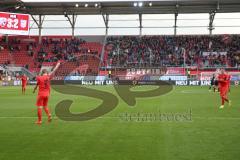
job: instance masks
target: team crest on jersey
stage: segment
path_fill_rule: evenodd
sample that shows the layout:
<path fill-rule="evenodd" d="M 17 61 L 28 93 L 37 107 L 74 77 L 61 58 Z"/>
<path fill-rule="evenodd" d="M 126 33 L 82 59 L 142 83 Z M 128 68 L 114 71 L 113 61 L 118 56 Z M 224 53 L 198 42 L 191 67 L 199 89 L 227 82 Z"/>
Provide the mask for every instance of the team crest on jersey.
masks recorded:
<path fill-rule="evenodd" d="M 3 17 L 0 17 L 0 25 L 1 27 L 5 27 L 7 23 L 7 19 Z"/>

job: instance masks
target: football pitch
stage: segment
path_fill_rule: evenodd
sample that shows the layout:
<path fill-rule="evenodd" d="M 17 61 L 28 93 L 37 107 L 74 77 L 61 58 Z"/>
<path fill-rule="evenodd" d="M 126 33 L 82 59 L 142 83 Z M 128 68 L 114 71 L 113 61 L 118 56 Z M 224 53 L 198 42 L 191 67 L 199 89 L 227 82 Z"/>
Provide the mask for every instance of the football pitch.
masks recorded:
<path fill-rule="evenodd" d="M 231 108 L 226 104 L 224 109 L 219 109 L 220 103 L 220 98 L 218 93 L 209 92 L 207 87 L 194 86 L 194 87 L 187 86 L 185 87 L 175 86 L 173 90 L 165 95 L 156 97 L 142 98 L 137 98 L 137 102 L 135 106 L 131 107 L 120 98 L 112 86 L 91 86 L 95 89 L 108 92 L 116 96 L 119 102 L 116 108 L 110 112 L 100 117 L 87 121 L 64 121 L 55 116 L 54 112 L 56 104 L 65 99 L 74 100 L 70 110 L 74 113 L 86 112 L 93 109 L 102 102 L 102 100 L 81 96 L 64 95 L 52 90 L 49 106 L 53 114 L 54 119 L 51 123 L 47 123 L 45 113 L 43 113 L 44 117 L 43 124 L 40 126 L 33 124 L 37 118 L 35 105 L 36 95 L 32 93 L 33 87 L 28 86 L 26 95 L 22 95 L 20 87 L 0 87 L 0 160 L 79 160 L 176 160 L 231 160 L 240 158 L 239 146 L 240 146 L 240 87 L 232 87 L 230 98 L 233 102 Z M 136 91 L 142 91 L 153 89 L 155 86 L 143 86 L 132 89 Z M 149 118 L 149 115 L 154 116 Z"/>

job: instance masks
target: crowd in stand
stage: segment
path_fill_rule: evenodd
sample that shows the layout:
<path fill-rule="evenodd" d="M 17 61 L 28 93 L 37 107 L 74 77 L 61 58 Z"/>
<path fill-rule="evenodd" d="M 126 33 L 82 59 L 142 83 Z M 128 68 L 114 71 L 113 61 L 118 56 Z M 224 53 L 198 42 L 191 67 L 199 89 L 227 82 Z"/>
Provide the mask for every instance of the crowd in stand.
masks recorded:
<path fill-rule="evenodd" d="M 140 37 L 136 36 L 108 37 L 106 47 L 105 47 L 108 54 L 107 59 L 107 65 L 112 66 L 138 67 L 177 66 L 189 66 L 212 67 L 237 67 L 240 63 L 240 35 L 216 35 L 214 36 L 144 36 Z"/>
<path fill-rule="evenodd" d="M 75 53 L 77 53 L 81 51 L 80 44 L 86 43 L 85 42 L 85 41 L 75 38 L 77 39 L 73 39 L 67 40 L 69 39 L 54 40 L 45 38 L 45 39 L 42 40 L 42 44 L 40 49 L 39 49 L 37 57 L 39 63 L 40 62 L 54 62 L 59 60 L 72 61 L 76 61 Z M 51 54 L 49 56 L 49 53 L 53 53 Z"/>
<path fill-rule="evenodd" d="M 170 66 L 189 66 L 212 67 L 235 67 L 240 65 L 240 35 L 219 35 L 209 36 L 205 35 L 205 36 L 129 36 L 122 36 L 108 37 L 105 48 L 107 55 L 105 61 L 105 65 L 111 66 L 128 67 L 147 67 Z M 91 49 L 79 47 L 86 42 L 83 40 L 78 38 L 70 39 L 61 39 L 43 38 L 40 45 L 35 42 L 29 42 L 23 47 L 21 40 L 13 39 L 6 44 L 8 45 L 2 45 L 4 42 L 1 43 L 1 49 L 5 47 L 12 53 L 25 50 L 28 56 L 33 57 L 34 64 L 40 68 L 43 62 L 55 62 L 59 60 L 74 62 L 77 61 L 77 53 L 86 54 L 99 55 L 99 53 L 95 51 L 89 50 Z"/>
<path fill-rule="evenodd" d="M 39 65 L 39 69 L 40 68 L 42 63 L 45 62 L 57 62 L 58 60 L 69 61 L 73 62 L 77 60 L 77 54 L 79 53 L 84 54 L 88 54 L 96 55 L 100 54 L 96 51 L 91 50 L 87 48 L 83 48 L 79 46 L 81 46 L 81 44 L 87 43 L 83 40 L 78 38 L 70 39 L 63 39 L 65 38 L 60 39 L 44 38 L 43 37 L 42 42 L 40 45 L 35 42 L 30 42 L 25 45 L 19 45 L 21 44 L 25 44 L 18 40 L 17 39 L 17 38 L 7 41 L 6 43 L 6 40 L 2 40 L 1 44 L 5 44 L 5 48 L 11 52 L 9 53 L 14 53 L 22 51 L 26 51 L 28 56 L 33 57 L 35 65 Z M 4 49 L 4 46 L 1 46 L 2 50 Z M 20 47 L 25 46 L 22 48 Z"/>

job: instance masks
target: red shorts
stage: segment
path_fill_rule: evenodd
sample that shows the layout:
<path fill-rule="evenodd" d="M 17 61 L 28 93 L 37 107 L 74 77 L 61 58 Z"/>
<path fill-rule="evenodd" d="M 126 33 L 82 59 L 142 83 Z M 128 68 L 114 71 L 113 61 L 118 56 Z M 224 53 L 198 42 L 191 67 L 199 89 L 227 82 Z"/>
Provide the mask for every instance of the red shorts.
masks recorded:
<path fill-rule="evenodd" d="M 41 107 L 39 106 L 47 107 L 48 105 L 48 101 L 49 97 L 48 96 L 44 96 L 38 95 L 37 99 L 36 106 Z"/>

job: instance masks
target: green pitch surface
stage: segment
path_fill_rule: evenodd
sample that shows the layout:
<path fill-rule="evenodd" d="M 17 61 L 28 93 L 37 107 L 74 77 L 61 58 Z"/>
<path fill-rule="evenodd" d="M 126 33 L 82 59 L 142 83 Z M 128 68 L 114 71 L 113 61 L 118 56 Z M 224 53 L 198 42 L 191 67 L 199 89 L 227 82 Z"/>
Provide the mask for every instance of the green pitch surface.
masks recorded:
<path fill-rule="evenodd" d="M 99 118 L 90 121 L 80 122 L 68 122 L 60 120 L 55 116 L 53 122 L 48 124 L 45 117 L 42 125 L 38 126 L 34 124 L 36 118 L 35 95 L 32 94 L 32 88 L 28 87 L 26 95 L 21 95 L 21 89 L 18 87 L 0 87 L 0 160 L 90 160 L 227 160 L 240 159 L 240 154 L 239 150 L 240 142 L 240 89 L 237 87 L 233 88 L 230 97 L 233 103 L 232 107 L 225 106 L 223 110 L 217 109 L 220 105 L 220 99 L 218 93 L 209 92 L 207 87 L 175 87 L 173 91 L 163 96 L 148 98 L 138 98 L 137 103 L 135 107 L 130 107 L 122 100 L 117 95 L 112 86 L 94 86 L 95 89 L 103 90 L 111 93 L 118 97 L 119 101 L 118 106 L 111 112 Z M 70 110 L 75 113 L 89 111 L 98 105 L 101 101 L 96 99 L 80 96 L 75 96 L 65 95 L 52 91 L 50 102 L 50 107 L 53 112 L 56 104 L 62 100 L 71 98 L 74 102 Z M 190 114 L 191 109 L 191 119 L 187 119 L 182 121 L 162 119 L 163 120 L 147 120 L 142 117 L 139 119 L 122 118 L 124 114 L 132 115 L 152 113 L 171 114 L 175 115 L 180 114 Z M 134 90 L 138 90 L 145 91 L 151 87 L 144 87 L 138 87 Z"/>

